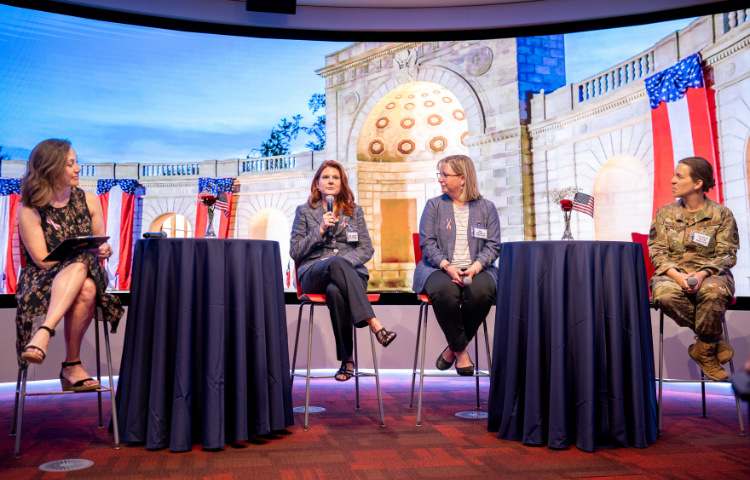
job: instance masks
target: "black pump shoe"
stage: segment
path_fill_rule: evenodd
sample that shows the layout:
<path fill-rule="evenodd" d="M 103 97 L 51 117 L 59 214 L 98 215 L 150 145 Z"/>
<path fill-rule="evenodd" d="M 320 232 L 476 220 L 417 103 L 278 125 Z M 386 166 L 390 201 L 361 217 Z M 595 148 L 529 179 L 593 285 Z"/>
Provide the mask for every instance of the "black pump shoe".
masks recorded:
<path fill-rule="evenodd" d="M 469 367 L 458 367 L 456 362 L 456 370 L 459 376 L 473 376 L 475 372 L 475 365 L 473 364 Z"/>
<path fill-rule="evenodd" d="M 446 347 L 446 348 L 440 355 L 436 361 L 436 368 L 439 370 L 444 371 L 450 369 L 456 361 L 455 357 L 453 362 L 448 362 L 448 361 L 444 359 L 443 354 L 446 350 L 447 351 L 449 347 Z"/>

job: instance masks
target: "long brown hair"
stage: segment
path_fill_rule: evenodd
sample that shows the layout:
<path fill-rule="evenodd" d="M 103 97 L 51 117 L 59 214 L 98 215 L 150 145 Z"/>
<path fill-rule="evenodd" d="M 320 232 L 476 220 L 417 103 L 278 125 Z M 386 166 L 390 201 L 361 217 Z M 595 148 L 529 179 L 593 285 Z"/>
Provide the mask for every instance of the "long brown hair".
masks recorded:
<path fill-rule="evenodd" d="M 715 186 L 715 181 L 713 175 L 713 169 L 711 164 L 705 159 L 701 157 L 690 157 L 682 159 L 678 163 L 684 164 L 691 169 L 690 176 L 693 182 L 700 180 L 703 182 L 702 187 L 702 192 L 707 192 Z"/>
<path fill-rule="evenodd" d="M 349 187 L 347 177 L 342 166 L 336 161 L 330 160 L 322 163 L 315 174 L 311 187 L 311 194 L 308 199 L 308 204 L 314 208 L 318 208 L 323 202 L 322 196 L 317 185 L 324 169 L 329 167 L 337 169 L 341 178 L 341 188 L 339 194 L 337 195 L 334 207 L 335 211 L 342 212 L 344 215 L 352 217 L 355 205 L 353 193 Z"/>
<path fill-rule="evenodd" d="M 49 139 L 41 142 L 32 150 L 29 160 L 27 170 L 21 181 L 21 200 L 24 206 L 35 209 L 39 209 L 48 205 L 58 182 L 62 176 L 67 163 L 68 156 L 71 146 L 70 141 L 57 139 Z"/>

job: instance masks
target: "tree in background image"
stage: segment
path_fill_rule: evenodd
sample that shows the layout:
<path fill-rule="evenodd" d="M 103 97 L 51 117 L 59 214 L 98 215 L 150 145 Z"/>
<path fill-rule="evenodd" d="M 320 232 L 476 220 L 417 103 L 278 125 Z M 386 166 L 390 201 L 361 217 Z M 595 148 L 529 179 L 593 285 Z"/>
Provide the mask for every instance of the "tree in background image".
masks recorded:
<path fill-rule="evenodd" d="M 9 160 L 10 158 L 11 157 L 7 154 L 2 153 L 3 146 L 0 146 L 0 161 L 5 160 Z"/>
<path fill-rule="evenodd" d="M 321 151 L 324 149 L 326 141 L 326 117 L 325 113 L 317 117 L 317 121 L 310 127 L 305 127 L 304 129 L 307 134 L 316 136 L 316 141 L 310 141 L 305 146 L 313 151 Z M 326 102 L 326 98 L 325 94 L 313 94 L 308 105 L 314 116 L 321 108 L 325 112 Z"/>

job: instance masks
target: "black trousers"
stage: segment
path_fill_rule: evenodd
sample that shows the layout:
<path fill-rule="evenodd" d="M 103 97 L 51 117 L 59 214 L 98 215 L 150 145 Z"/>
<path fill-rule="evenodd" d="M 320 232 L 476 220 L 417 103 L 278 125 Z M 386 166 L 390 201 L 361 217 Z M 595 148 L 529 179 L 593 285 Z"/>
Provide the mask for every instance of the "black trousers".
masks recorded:
<path fill-rule="evenodd" d="M 464 350 L 476 334 L 479 327 L 486 318 L 495 301 L 496 285 L 491 275 L 484 270 L 473 277 L 473 282 L 471 286 L 461 287 L 454 283 L 449 275 L 442 271 L 436 271 L 430 275 L 425 283 L 424 291 L 431 301 L 437 321 L 445 335 L 450 349 L 455 352 Z"/>
<path fill-rule="evenodd" d="M 353 355 L 353 326 L 361 328 L 367 325 L 364 319 L 376 317 L 366 295 L 367 277 L 358 273 L 348 261 L 340 257 L 332 257 L 316 263 L 299 279 L 303 292 L 313 294 L 326 294 L 326 303 L 329 308 L 337 350 L 337 358 L 341 361 Z"/>

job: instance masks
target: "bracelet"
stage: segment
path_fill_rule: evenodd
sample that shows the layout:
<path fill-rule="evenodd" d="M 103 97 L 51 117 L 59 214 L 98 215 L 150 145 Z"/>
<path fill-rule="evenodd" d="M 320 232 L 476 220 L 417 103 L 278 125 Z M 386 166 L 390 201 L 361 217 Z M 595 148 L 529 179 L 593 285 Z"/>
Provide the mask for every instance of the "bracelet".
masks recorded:
<path fill-rule="evenodd" d="M 447 268 L 451 267 L 452 265 L 449 263 L 440 268 L 442 271 L 447 273 Z"/>
<path fill-rule="evenodd" d="M 475 275 L 479 273 L 480 273 L 478 269 L 477 269 L 475 265 L 471 265 L 471 269 L 472 267 L 475 271 Z"/>

